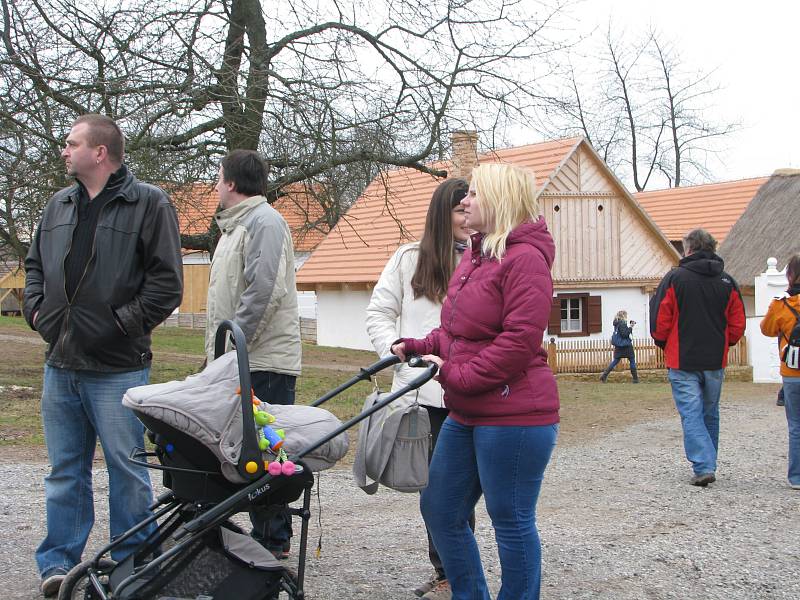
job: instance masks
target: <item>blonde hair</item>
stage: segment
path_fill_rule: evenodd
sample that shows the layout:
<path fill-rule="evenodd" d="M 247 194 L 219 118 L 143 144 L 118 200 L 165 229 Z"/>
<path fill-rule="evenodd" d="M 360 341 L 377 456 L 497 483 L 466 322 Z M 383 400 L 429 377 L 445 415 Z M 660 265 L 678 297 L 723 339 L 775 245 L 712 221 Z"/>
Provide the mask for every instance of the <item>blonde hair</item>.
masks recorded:
<path fill-rule="evenodd" d="M 625 310 L 621 310 L 617 312 L 615 319 L 619 320 L 623 320 L 627 321 L 628 317 L 627 313 Z"/>
<path fill-rule="evenodd" d="M 505 253 L 507 239 L 512 230 L 525 221 L 537 221 L 539 213 L 539 205 L 536 193 L 535 178 L 531 170 L 508 164 L 497 163 L 481 164 L 472 171 L 472 182 L 477 193 L 481 213 L 487 224 L 491 226 L 492 231 L 486 235 L 483 241 L 483 250 L 487 255 L 501 260 Z"/>

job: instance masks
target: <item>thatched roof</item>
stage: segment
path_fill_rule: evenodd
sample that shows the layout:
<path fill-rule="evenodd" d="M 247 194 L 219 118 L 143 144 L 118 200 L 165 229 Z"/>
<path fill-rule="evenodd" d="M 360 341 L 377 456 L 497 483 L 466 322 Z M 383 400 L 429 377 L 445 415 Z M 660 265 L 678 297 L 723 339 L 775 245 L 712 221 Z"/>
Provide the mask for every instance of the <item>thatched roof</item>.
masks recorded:
<path fill-rule="evenodd" d="M 766 270 L 766 262 L 769 257 L 777 257 L 779 270 L 783 268 L 792 254 L 800 252 L 800 170 L 782 169 L 776 171 L 759 189 L 718 250 L 718 254 L 725 260 L 725 270 L 733 276 L 741 287 L 752 287 L 756 276 Z"/>

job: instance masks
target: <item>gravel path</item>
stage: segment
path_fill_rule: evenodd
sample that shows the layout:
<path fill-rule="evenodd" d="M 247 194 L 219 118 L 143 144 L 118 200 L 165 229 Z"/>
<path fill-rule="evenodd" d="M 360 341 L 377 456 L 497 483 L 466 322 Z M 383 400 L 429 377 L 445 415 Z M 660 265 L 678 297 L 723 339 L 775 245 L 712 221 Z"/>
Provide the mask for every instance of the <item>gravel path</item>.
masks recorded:
<path fill-rule="evenodd" d="M 558 448 L 547 474 L 539 506 L 539 523 L 544 551 L 543 599 L 628 599 L 705 598 L 709 599 L 800 598 L 797 552 L 800 493 L 789 489 L 785 480 L 787 435 L 783 411 L 774 406 L 771 386 L 762 396 L 747 403 L 723 402 L 719 481 L 705 490 L 687 485 L 690 470 L 683 456 L 678 416 L 632 426 L 582 445 Z M 382 489 L 376 496 L 368 496 L 352 486 L 348 469 L 336 469 L 323 473 L 320 486 L 321 510 L 313 500 L 312 545 L 318 537 L 317 515 L 322 517 L 323 552 L 320 558 L 308 557 L 307 593 L 311 600 L 372 599 L 412 599 L 411 589 L 429 574 L 416 496 Z M 43 534 L 43 478 L 48 466 L 40 464 L 0 464 L 1 507 L 4 529 L 0 560 L 5 567 L 0 577 L 1 598 L 38 599 L 33 552 Z M 478 536 L 492 593 L 498 590 L 499 569 L 488 519 L 481 503 L 478 510 Z M 107 482 L 102 470 L 97 470 L 96 481 L 98 523 L 105 523 Z M 89 544 L 96 549 L 106 531 L 99 530 Z"/>

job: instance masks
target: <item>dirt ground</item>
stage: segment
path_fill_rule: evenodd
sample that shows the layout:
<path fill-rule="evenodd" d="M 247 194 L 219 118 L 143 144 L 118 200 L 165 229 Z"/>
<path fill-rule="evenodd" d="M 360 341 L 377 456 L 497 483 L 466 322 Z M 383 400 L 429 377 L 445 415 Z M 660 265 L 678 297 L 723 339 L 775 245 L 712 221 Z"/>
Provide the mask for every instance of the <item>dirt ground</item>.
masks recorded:
<path fill-rule="evenodd" d="M 539 504 L 538 519 L 543 548 L 543 598 L 555 600 L 600 598 L 617 600 L 686 598 L 739 599 L 792 599 L 800 597 L 800 583 L 796 578 L 797 511 L 800 507 L 800 495 L 786 486 L 786 426 L 782 411 L 773 405 L 776 386 L 729 384 L 723 393 L 719 481 L 704 489 L 688 485 L 690 470 L 682 454 L 679 419 L 668 411 L 646 410 L 643 419 L 613 428 L 596 415 L 597 426 L 580 433 L 571 430 L 566 418 L 562 426 L 563 435 L 548 469 Z M 416 495 L 382 490 L 370 497 L 353 486 L 349 469 L 342 465 L 322 473 L 312 503 L 311 548 L 322 538 L 322 554 L 308 556 L 307 597 L 315 600 L 412 598 L 411 589 L 429 574 Z M 0 549 L 2 597 L 29 600 L 39 597 L 32 555 L 43 534 L 43 480 L 48 465 L 37 461 L 15 462 L 0 462 L 0 509 L 5 525 L 4 543 Z M 498 593 L 500 573 L 492 530 L 483 505 L 479 502 L 477 538 L 492 594 Z M 97 523 L 89 548 L 96 551 L 105 537 L 107 480 L 103 468 L 95 469 Z"/>
<path fill-rule="evenodd" d="M 688 486 L 690 470 L 682 454 L 680 425 L 666 384 L 581 382 L 559 379 L 562 402 L 560 439 L 545 479 L 537 513 L 543 548 L 543 599 L 627 599 L 710 598 L 715 599 L 800 598 L 800 583 L 796 579 L 797 512 L 800 507 L 800 495 L 786 486 L 786 425 L 782 410 L 773 405 L 778 386 L 726 382 L 723 394 L 719 481 L 705 489 Z M 414 598 L 410 590 L 429 574 L 417 496 L 383 489 L 369 497 L 352 485 L 348 458 L 321 476 L 313 502 L 306 590 L 311 600 Z M 0 548 L 0 597 L 25 600 L 40 598 L 33 554 L 44 533 L 44 478 L 48 469 L 46 453 L 40 444 L 15 445 L 13 427 L 8 427 L 7 407 L 24 407 L 20 411 L 38 413 L 40 367 L 28 366 L 43 349 L 25 334 L 0 332 L 0 369 L 22 385 L 1 390 L 3 446 L 0 455 L 0 511 L 5 525 L 4 542 Z M 500 572 L 490 520 L 479 502 L 477 537 L 492 594 L 499 592 Z M 95 507 L 97 522 L 86 553 L 96 551 L 106 538 L 108 483 L 99 458 L 95 470 Z M 321 537 L 323 553 L 317 558 L 312 551 Z"/>

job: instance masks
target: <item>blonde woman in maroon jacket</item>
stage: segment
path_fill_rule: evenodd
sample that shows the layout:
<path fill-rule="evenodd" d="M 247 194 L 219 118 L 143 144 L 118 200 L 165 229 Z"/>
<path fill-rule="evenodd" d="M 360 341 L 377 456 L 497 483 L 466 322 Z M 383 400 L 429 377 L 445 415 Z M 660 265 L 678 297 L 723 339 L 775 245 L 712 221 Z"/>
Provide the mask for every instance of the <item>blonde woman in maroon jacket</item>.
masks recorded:
<path fill-rule="evenodd" d="M 557 439 L 559 404 L 557 386 L 541 344 L 551 305 L 554 243 L 539 213 L 533 173 L 508 164 L 485 164 L 474 170 L 468 196 L 463 200 L 468 226 L 479 232 L 472 236 L 471 255 L 464 257 L 451 280 L 442 310 L 441 325 L 423 339 L 403 339 L 391 347 L 396 355 L 418 354 L 439 364 L 439 380 L 445 392 L 445 403 L 450 412 L 442 427 L 430 467 L 430 484 L 421 496 L 421 511 L 440 557 L 455 600 L 490 599 L 475 538 L 468 525 L 468 517 L 483 494 L 494 527 L 502 571 L 502 586 L 497 600 L 528 600 L 540 598 L 541 551 L 535 518 L 536 505 L 545 469 Z"/>

